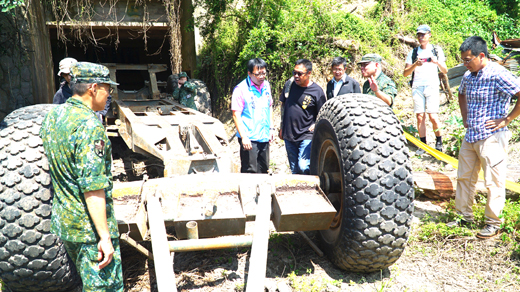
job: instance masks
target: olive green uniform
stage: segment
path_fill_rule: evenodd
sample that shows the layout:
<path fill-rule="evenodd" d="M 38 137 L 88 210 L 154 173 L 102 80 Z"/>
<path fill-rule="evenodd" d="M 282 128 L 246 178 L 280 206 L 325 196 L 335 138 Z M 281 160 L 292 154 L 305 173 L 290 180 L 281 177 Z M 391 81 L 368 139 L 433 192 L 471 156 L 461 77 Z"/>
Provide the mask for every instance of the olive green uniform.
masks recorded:
<path fill-rule="evenodd" d="M 197 88 L 196 84 L 193 83 L 188 80 L 179 88 L 179 87 L 175 88 L 174 92 L 173 93 L 173 98 L 179 102 L 180 104 L 193 109 L 197 111 L 197 109 L 194 98 L 196 97 L 197 93 Z"/>
<path fill-rule="evenodd" d="M 395 83 L 386 75 L 382 72 L 380 72 L 380 73 L 375 79 L 376 82 L 380 90 L 390 96 L 392 101 L 389 107 L 393 107 L 394 99 L 397 94 L 397 91 Z M 371 95 L 376 96 L 374 92 L 370 87 L 370 84 L 368 80 L 363 84 L 363 94 L 367 94 Z"/>
<path fill-rule="evenodd" d="M 56 107 L 50 111 L 43 121 L 40 133 L 46 155 L 49 161 L 50 172 L 54 189 L 54 194 L 51 219 L 51 231 L 62 239 L 69 255 L 74 262 L 82 278 L 85 291 L 123 291 L 121 259 L 118 241 L 118 234 L 117 223 L 114 215 L 112 195 L 111 154 L 111 144 L 100 121 L 96 116 L 93 110 L 75 98 L 69 98 L 65 104 Z M 106 197 L 106 217 L 115 252 L 111 263 L 100 271 L 97 266 L 99 262 L 97 258 L 99 236 L 87 208 L 84 193 L 104 189 Z"/>

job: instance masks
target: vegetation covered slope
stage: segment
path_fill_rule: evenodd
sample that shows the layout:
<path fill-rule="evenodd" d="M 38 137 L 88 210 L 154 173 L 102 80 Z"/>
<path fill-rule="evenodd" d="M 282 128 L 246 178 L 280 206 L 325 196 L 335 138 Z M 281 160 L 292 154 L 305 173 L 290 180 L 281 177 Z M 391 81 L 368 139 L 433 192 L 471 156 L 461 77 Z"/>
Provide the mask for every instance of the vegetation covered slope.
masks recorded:
<path fill-rule="evenodd" d="M 195 5 L 202 8 L 207 12 L 196 19 L 206 42 L 200 54 L 200 63 L 198 75 L 209 85 L 218 103 L 224 105 L 234 87 L 246 74 L 244 63 L 250 58 L 263 57 L 269 65 L 269 79 L 274 85 L 275 90 L 279 90 L 289 76 L 295 61 L 300 58 L 328 61 L 335 56 L 343 56 L 352 61 L 369 52 L 376 52 L 383 56 L 388 64 L 393 67 L 406 57 L 399 48 L 402 44 L 396 37 L 400 35 L 415 37 L 415 30 L 418 25 L 425 23 L 430 25 L 434 33 L 433 42 L 441 45 L 446 53 L 448 68 L 460 62 L 458 47 L 467 36 L 478 35 L 490 41 L 492 31 L 496 31 L 502 39 L 520 37 L 520 27 L 518 19 L 518 9 L 520 0 L 399 0 L 358 1 L 324 0 L 245 0 L 241 1 L 225 0 L 195 0 Z M 360 48 L 352 50 L 341 48 L 334 44 L 336 39 L 351 40 Z M 405 84 L 405 78 L 401 76 L 394 76 L 400 87 Z"/>

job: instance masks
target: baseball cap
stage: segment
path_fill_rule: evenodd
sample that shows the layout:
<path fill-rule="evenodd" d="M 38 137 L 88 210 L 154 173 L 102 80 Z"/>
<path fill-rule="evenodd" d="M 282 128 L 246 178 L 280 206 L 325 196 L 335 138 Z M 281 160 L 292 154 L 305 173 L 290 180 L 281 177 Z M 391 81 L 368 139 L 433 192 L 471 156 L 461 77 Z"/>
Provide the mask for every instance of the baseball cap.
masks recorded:
<path fill-rule="evenodd" d="M 417 29 L 417 33 L 426 33 L 431 32 L 431 28 L 428 25 L 424 24 L 422 25 L 420 25 Z"/>
<path fill-rule="evenodd" d="M 382 59 L 383 58 L 379 55 L 374 53 L 369 53 L 371 54 L 367 54 L 362 57 L 361 61 L 358 62 L 358 64 L 363 63 L 370 62 L 374 62 L 381 63 Z"/>
<path fill-rule="evenodd" d="M 178 75 L 179 78 L 185 77 L 188 78 L 188 76 L 186 72 L 180 72 Z"/>
<path fill-rule="evenodd" d="M 76 83 L 103 83 L 113 85 L 119 85 L 118 83 L 114 82 L 110 79 L 109 73 L 110 73 L 109 69 L 105 66 L 98 64 L 87 62 L 77 62 L 71 66 L 70 71 L 71 76 L 72 74 L 72 81 Z"/>
<path fill-rule="evenodd" d="M 59 71 L 57 75 L 60 76 L 61 76 L 62 73 L 69 74 L 70 74 L 70 67 L 74 64 L 78 62 L 77 60 L 73 58 L 68 57 L 63 59 L 59 62 Z"/>

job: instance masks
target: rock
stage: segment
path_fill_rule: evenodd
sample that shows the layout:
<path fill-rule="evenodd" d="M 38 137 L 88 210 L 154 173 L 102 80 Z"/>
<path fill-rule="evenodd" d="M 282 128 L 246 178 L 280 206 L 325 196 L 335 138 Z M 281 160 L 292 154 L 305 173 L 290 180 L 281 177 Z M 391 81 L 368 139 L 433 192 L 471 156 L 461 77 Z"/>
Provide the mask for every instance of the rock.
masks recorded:
<path fill-rule="evenodd" d="M 284 281 L 280 281 L 282 282 L 279 282 L 277 286 L 278 292 L 292 292 L 292 290 L 290 286 Z"/>

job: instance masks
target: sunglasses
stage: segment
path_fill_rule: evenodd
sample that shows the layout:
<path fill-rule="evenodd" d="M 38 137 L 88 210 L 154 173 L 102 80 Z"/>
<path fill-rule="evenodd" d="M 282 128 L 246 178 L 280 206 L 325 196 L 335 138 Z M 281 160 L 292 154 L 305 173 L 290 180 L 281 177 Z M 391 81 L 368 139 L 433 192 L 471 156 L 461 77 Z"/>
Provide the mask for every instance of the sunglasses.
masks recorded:
<path fill-rule="evenodd" d="M 294 71 L 292 72 L 294 76 L 296 76 L 301 77 L 301 76 L 306 74 L 309 72 L 302 72 Z"/>

